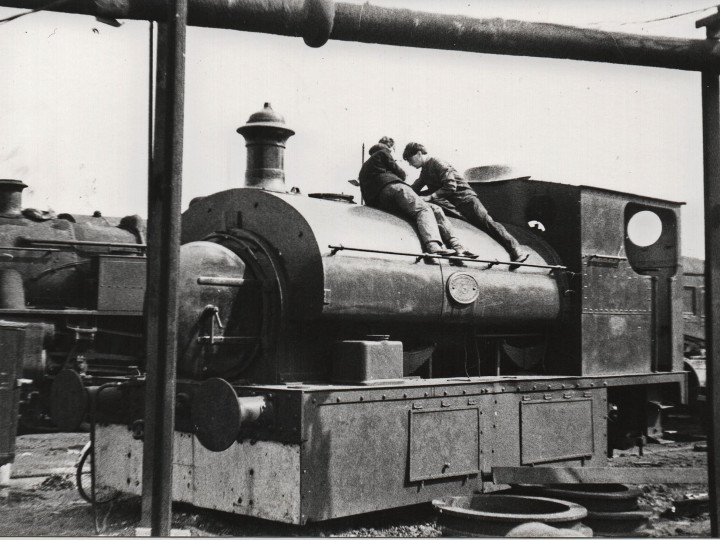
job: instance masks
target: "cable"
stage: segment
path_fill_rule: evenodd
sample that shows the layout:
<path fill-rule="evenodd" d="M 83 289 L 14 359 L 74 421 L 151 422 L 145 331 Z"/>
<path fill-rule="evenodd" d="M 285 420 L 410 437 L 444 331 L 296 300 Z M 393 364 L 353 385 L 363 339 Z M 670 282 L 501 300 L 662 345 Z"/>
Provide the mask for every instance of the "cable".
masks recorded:
<path fill-rule="evenodd" d="M 690 11 L 659 18 L 641 21 L 633 21 L 618 23 L 618 26 L 623 26 L 639 24 L 645 24 L 664 21 L 706 11 L 712 9 L 719 7 L 716 4 L 711 6 Z M 588 26 L 598 26 L 602 25 L 609 24 L 606 20 L 605 22 L 594 22 L 588 23 Z"/>
<path fill-rule="evenodd" d="M 6 23 L 37 12 L 50 9 L 59 5 L 66 3 L 69 0 L 54 0 L 38 8 L 22 13 L 8 17 L 4 19 L 0 19 L 0 24 Z"/>
<path fill-rule="evenodd" d="M 713 5 L 708 7 L 686 12 L 650 20 L 635 22 L 623 23 L 620 25 L 635 24 L 640 24 L 656 22 L 667 20 L 705 11 L 712 9 L 717 7 L 717 5 Z"/>

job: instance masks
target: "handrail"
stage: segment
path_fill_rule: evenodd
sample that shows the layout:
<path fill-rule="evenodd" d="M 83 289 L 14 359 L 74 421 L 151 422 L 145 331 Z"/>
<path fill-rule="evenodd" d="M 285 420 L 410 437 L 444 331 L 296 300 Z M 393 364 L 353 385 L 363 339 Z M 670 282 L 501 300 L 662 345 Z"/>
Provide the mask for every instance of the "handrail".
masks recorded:
<path fill-rule="evenodd" d="M 332 250 L 331 256 L 342 250 L 349 251 L 406 256 L 413 257 L 419 260 L 424 259 L 440 259 L 447 260 L 451 262 L 458 261 L 488 264 L 488 269 L 496 265 L 520 266 L 553 270 L 567 270 L 567 266 L 527 263 L 523 263 L 511 261 L 502 261 L 495 259 L 485 259 L 427 253 L 392 251 L 363 248 L 350 247 L 341 245 L 331 245 L 327 246 Z"/>
<path fill-rule="evenodd" d="M 37 239 L 20 237 L 17 242 L 26 245 L 47 245 L 70 246 L 101 247 L 131 249 L 145 250 L 148 246 L 145 244 L 133 243 L 120 243 L 110 242 L 90 241 L 70 240 L 48 239 Z"/>

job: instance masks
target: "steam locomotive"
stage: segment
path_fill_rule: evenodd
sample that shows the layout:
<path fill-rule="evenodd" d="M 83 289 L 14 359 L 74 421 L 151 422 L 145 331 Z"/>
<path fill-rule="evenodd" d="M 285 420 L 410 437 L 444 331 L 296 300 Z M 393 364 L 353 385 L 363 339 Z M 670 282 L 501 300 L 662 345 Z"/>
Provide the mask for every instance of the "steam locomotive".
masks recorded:
<path fill-rule="evenodd" d="M 182 217 L 173 499 L 202 507 L 298 524 L 424 502 L 446 495 L 473 493 L 492 481 L 493 467 L 603 467 L 615 440 L 630 432 L 645 433 L 658 398 L 686 401 L 687 378 L 682 369 L 683 330 L 679 254 L 680 203 L 582 186 L 571 186 L 524 178 L 475 184 L 482 201 L 532 255 L 514 270 L 504 249 L 483 232 L 458 219 L 452 221 L 460 240 L 478 259 L 424 256 L 415 230 L 406 220 L 333 194 L 304 195 L 285 186 L 284 148 L 293 132 L 268 104 L 237 130 L 247 139 L 246 186 L 194 200 Z M 62 370 L 53 378 L 54 416 L 74 420 L 84 416 L 90 394 L 94 398 L 96 486 L 140 494 L 145 386 L 141 375 L 113 372 L 111 388 L 78 376 L 70 364 L 78 358 L 81 338 L 92 333 L 93 345 L 82 352 L 124 361 L 124 370 L 143 366 L 134 340 L 140 332 L 141 297 L 129 302 L 135 280 L 128 270 L 143 260 L 138 237 L 121 226 L 99 246 L 66 241 L 61 250 L 92 249 L 80 265 L 45 272 L 24 301 L 42 297 L 38 291 L 71 292 L 58 279 L 89 268 L 92 294 L 80 306 L 51 355 Z M 653 214 L 662 226 L 657 239 L 649 245 L 634 242 L 627 231 L 635 218 L 645 213 Z M 57 249 L 45 234 L 24 235 L 32 249 Z"/>
<path fill-rule="evenodd" d="M 143 364 L 143 308 L 145 284 L 145 224 L 138 216 L 127 216 L 121 219 L 105 218 L 98 212 L 91 216 L 50 213 L 22 207 L 22 191 L 28 186 L 20 180 L 2 179 L 0 183 L 0 346 L 2 353 L 0 374 L 0 465 L 12 461 L 14 454 L 14 441 L 19 419 L 21 430 L 50 428 L 71 431 L 77 429 L 87 416 L 89 401 L 85 388 L 117 376 L 127 377 L 140 375 Z M 71 394 L 77 401 L 70 408 L 65 401 L 67 396 L 57 392 L 54 383 L 58 376 L 65 379 L 65 387 L 75 388 Z"/>
<path fill-rule="evenodd" d="M 5 361 L 16 364 L 16 376 L 8 387 L 20 386 L 21 418 L 35 427 L 43 423 L 43 418 L 52 408 L 52 381 L 63 369 L 73 373 L 79 387 L 107 377 L 137 373 L 141 366 L 143 341 L 142 314 L 145 287 L 144 224 L 138 216 L 128 216 L 119 220 L 109 220 L 97 212 L 92 216 L 56 215 L 22 207 L 22 192 L 27 186 L 21 180 L 0 180 L 0 334 Z M 55 407 L 54 422 L 63 430 L 76 430 L 83 416 L 72 418 L 62 415 L 66 407 Z M 14 424 L 11 414 L 7 421 Z M 10 373 L 6 365 L 2 371 Z"/>

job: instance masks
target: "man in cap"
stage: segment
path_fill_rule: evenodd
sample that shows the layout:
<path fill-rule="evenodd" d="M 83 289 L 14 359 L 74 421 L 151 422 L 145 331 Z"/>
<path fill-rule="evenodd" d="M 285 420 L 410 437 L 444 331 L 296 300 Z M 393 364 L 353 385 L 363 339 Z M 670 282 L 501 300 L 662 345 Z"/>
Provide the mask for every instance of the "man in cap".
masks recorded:
<path fill-rule="evenodd" d="M 452 206 L 470 223 L 487 233 L 508 251 L 511 261 L 515 263 L 522 263 L 528 259 L 529 253 L 523 250 L 517 240 L 499 223 L 495 222 L 479 199 L 476 193 L 458 172 L 450 164 L 428 155 L 426 148 L 421 143 L 411 142 L 406 145 L 402 157 L 412 166 L 421 170 L 418 180 L 412 184 L 412 189 L 419 194 L 424 187 L 428 187 L 428 193 L 421 198 L 426 202 Z M 515 269 L 519 265 L 511 265 L 509 269 Z"/>

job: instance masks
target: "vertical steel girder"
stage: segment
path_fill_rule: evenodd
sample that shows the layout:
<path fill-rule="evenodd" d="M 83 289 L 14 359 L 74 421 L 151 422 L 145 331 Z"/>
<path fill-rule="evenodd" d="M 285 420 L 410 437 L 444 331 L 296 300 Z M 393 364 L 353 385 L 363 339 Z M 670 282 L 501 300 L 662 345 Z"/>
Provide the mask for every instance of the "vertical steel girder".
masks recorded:
<path fill-rule="evenodd" d="M 170 537 L 173 462 L 173 441 L 175 409 L 177 322 L 177 278 L 179 266 L 180 221 L 184 103 L 185 44 L 187 13 L 187 0 L 175 0 L 169 3 L 166 16 L 158 25 L 158 58 L 155 115 L 155 132 L 152 168 L 148 192 L 148 288 L 146 305 L 147 315 L 147 374 L 143 480 L 144 510 L 148 512 L 152 536 Z"/>
<path fill-rule="evenodd" d="M 720 381 L 720 329 L 714 324 L 720 313 L 720 97 L 718 79 L 718 72 L 702 72 L 702 94 L 704 157 L 705 241 L 706 273 L 705 281 L 706 295 L 706 344 L 708 405 L 706 413 L 710 415 L 708 439 L 708 463 L 709 485 L 711 497 L 711 536 L 718 537 L 718 526 L 720 494 L 719 462 L 720 438 L 720 427 L 716 423 L 720 408 L 720 393 L 717 386 Z"/>
<path fill-rule="evenodd" d="M 708 429 L 708 477 L 709 483 L 711 536 L 718 537 L 720 533 L 720 454 L 720 429 L 716 422 L 720 411 L 720 392 L 717 387 L 720 382 L 720 331 L 714 323 L 720 316 L 720 86 L 719 82 L 720 70 L 702 70 L 701 80 L 702 92 L 702 118 L 703 140 L 705 222 L 705 270 L 706 356 L 708 404 L 706 412 L 709 416 Z M 716 43 L 720 35 L 720 8 L 718 13 L 695 22 L 697 28 L 706 27 L 707 41 Z"/>

